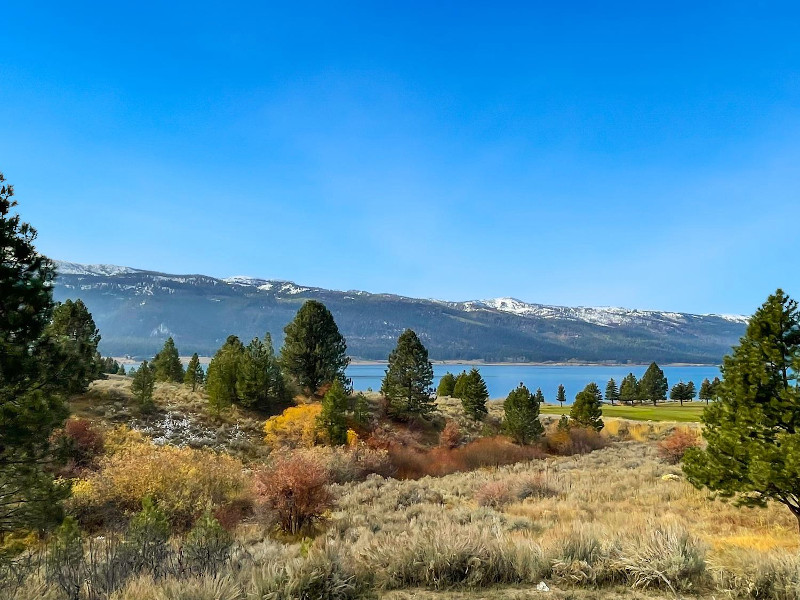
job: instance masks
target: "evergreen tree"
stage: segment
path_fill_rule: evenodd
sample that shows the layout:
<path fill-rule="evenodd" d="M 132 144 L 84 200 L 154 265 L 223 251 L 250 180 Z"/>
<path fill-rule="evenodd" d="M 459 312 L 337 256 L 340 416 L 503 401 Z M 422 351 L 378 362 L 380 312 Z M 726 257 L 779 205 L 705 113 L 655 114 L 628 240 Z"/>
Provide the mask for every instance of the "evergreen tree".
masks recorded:
<path fill-rule="evenodd" d="M 65 384 L 69 393 L 80 393 L 87 390 L 90 382 L 100 378 L 102 371 L 101 363 L 97 359 L 97 347 L 101 337 L 90 312 L 80 299 L 73 301 L 68 299 L 63 303 L 59 303 L 55 306 L 52 319 L 46 333 L 58 347 L 60 370 L 59 376 Z"/>
<path fill-rule="evenodd" d="M 162 349 L 154 358 L 151 365 L 154 370 L 155 376 L 157 381 L 172 382 L 180 383 L 184 381 L 185 373 L 176 347 L 173 338 L 169 337 L 165 342 Z"/>
<path fill-rule="evenodd" d="M 701 384 L 699 395 L 700 400 L 705 400 L 708 405 L 709 401 L 714 398 L 712 385 L 708 378 L 705 378 Z"/>
<path fill-rule="evenodd" d="M 209 365 L 207 374 L 206 389 L 210 406 L 213 412 L 218 413 L 238 401 L 237 388 L 237 382 L 244 349 L 243 345 L 237 336 L 232 335 L 227 338 L 225 343 L 215 354 Z"/>
<path fill-rule="evenodd" d="M 541 389 L 542 388 L 537 388 L 537 390 L 535 394 L 534 395 L 535 400 L 541 405 L 545 403 L 545 398 Z"/>
<path fill-rule="evenodd" d="M 345 389 L 340 380 L 336 379 L 324 396 L 321 403 L 322 409 L 318 418 L 319 427 L 324 431 L 328 442 L 332 445 L 342 445 L 347 443 L 347 433 L 348 429 L 347 422 L 346 413 L 348 406 L 348 398 Z"/>
<path fill-rule="evenodd" d="M 119 367 L 117 374 L 124 376 L 126 375 L 126 371 L 124 365 L 120 364 Z"/>
<path fill-rule="evenodd" d="M 55 273 L 52 262 L 35 249 L 36 230 L 10 211 L 17 205 L 13 198 L 13 186 L 6 184 L 4 176 L 0 172 L 0 540 L 8 532 L 19 529 L 44 529 L 57 523 L 61 519 L 60 502 L 68 493 L 68 485 L 58 485 L 44 468 L 53 458 L 50 445 L 51 433 L 65 422 L 68 412 L 64 398 L 65 386 L 59 375 L 64 365 L 58 353 L 59 344 L 48 338 L 45 332 L 53 312 L 52 284 Z"/>
<path fill-rule="evenodd" d="M 693 401 L 696 395 L 696 389 L 695 385 L 693 381 L 689 381 L 686 385 L 685 392 L 685 401 Z"/>
<path fill-rule="evenodd" d="M 271 412 L 278 406 L 288 401 L 288 395 L 282 373 L 272 345 L 271 335 L 267 332 L 263 342 L 257 338 L 253 339 L 242 354 L 237 377 L 237 395 L 239 402 L 245 406 L 252 407 L 265 412 Z"/>
<path fill-rule="evenodd" d="M 602 395 L 599 387 L 594 383 L 589 383 L 583 390 L 577 394 L 570 412 L 570 421 L 573 423 L 583 427 L 588 427 L 600 431 L 604 426 L 602 419 Z"/>
<path fill-rule="evenodd" d="M 460 399 L 464 397 L 468 383 L 468 376 L 466 371 L 462 371 L 455 379 L 453 390 L 452 397 Z"/>
<path fill-rule="evenodd" d="M 184 378 L 184 384 L 191 386 L 192 392 L 196 391 L 198 385 L 202 384 L 203 376 L 203 371 L 200 363 L 198 354 L 194 352 L 187 366 Z"/>
<path fill-rule="evenodd" d="M 428 351 L 412 329 L 407 329 L 399 336 L 396 348 L 390 354 L 386 373 L 382 383 L 381 392 L 388 400 L 391 413 L 398 418 L 407 419 L 417 416 L 425 417 L 436 408 L 432 394 L 433 367 L 428 357 Z"/>
<path fill-rule="evenodd" d="M 623 378 L 620 387 L 619 398 L 621 402 L 633 405 L 639 400 L 639 393 L 638 389 L 639 385 L 635 376 L 632 372 Z"/>
<path fill-rule="evenodd" d="M 436 393 L 437 397 L 452 397 L 454 392 L 454 388 L 456 379 L 452 373 L 446 372 L 442 377 L 439 383 Z"/>
<path fill-rule="evenodd" d="M 362 428 L 367 428 L 371 420 L 372 414 L 369 401 L 364 394 L 358 392 L 353 399 L 353 419 L 356 425 Z"/>
<path fill-rule="evenodd" d="M 715 401 L 719 396 L 720 392 L 722 383 L 719 377 L 715 377 L 711 384 L 712 388 L 712 394 Z"/>
<path fill-rule="evenodd" d="M 608 382 L 606 387 L 605 396 L 605 400 L 613 406 L 616 401 L 620 401 L 621 396 L 615 380 L 612 377 Z"/>
<path fill-rule="evenodd" d="M 504 403 L 504 427 L 509 436 L 518 444 L 529 444 L 540 438 L 544 430 L 539 418 L 540 405 L 527 387 L 520 383 L 518 387 L 510 392 Z"/>
<path fill-rule="evenodd" d="M 565 387 L 561 384 L 560 383 L 557 391 L 557 395 L 556 399 L 563 408 L 563 404 L 566 400 Z"/>
<path fill-rule="evenodd" d="M 745 334 L 730 355 L 723 358 L 722 379 L 716 401 L 704 410 L 702 434 L 708 444 L 705 450 L 697 448 L 688 450 L 684 458 L 684 470 L 689 481 L 698 488 L 705 487 L 725 498 L 734 498 L 738 505 L 763 506 L 772 501 L 783 503 L 797 519 L 800 526 L 800 387 L 797 382 L 800 363 L 800 314 L 797 303 L 779 289 L 758 309 L 750 320 Z"/>
<path fill-rule="evenodd" d="M 466 414 L 474 420 L 479 421 L 483 419 L 488 413 L 486 406 L 486 401 L 489 395 L 486 384 L 478 369 L 473 366 L 466 378 L 466 383 L 463 396 L 461 398 L 463 408 Z"/>
<path fill-rule="evenodd" d="M 652 401 L 654 406 L 657 405 L 657 401 L 662 400 L 666 400 L 669 388 L 667 379 L 664 375 L 663 370 L 653 361 L 646 371 L 641 380 L 638 387 L 640 398 L 643 402 L 646 400 Z"/>
<path fill-rule="evenodd" d="M 150 411 L 153 407 L 153 395 L 155 380 L 155 372 L 146 359 L 136 371 L 131 382 L 131 391 L 134 397 L 138 401 L 140 408 L 144 411 Z"/>
<path fill-rule="evenodd" d="M 346 387 L 345 370 L 350 361 L 346 354 L 346 343 L 337 326 L 330 311 L 321 302 L 310 300 L 304 303 L 291 323 L 284 328 L 285 338 L 280 360 L 285 371 L 295 379 L 298 385 L 310 395 L 316 395 L 322 386 L 331 383 L 337 379 Z"/>
<path fill-rule="evenodd" d="M 687 388 L 685 383 L 680 381 L 673 386 L 670 392 L 670 399 L 679 401 L 681 406 L 683 406 L 683 402 L 686 397 L 687 392 Z"/>

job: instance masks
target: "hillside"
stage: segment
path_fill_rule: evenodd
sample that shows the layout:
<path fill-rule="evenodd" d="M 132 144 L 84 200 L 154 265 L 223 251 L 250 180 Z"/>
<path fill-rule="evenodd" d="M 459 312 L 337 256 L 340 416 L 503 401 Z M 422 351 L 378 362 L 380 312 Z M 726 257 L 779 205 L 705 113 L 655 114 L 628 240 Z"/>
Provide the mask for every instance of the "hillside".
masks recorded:
<path fill-rule="evenodd" d="M 405 328 L 413 328 L 428 347 L 433 360 L 466 360 L 538 362 L 556 361 L 609 362 L 683 362 L 716 364 L 744 332 L 746 318 L 733 315 L 704 315 L 616 308 L 564 307 L 525 303 L 511 298 L 458 302 L 447 302 L 357 291 L 338 291 L 298 285 L 292 282 L 240 277 L 221 279 L 203 275 L 174 275 L 125 267 L 57 262 L 59 274 L 54 291 L 56 300 L 80 298 L 87 304 L 102 334 L 101 351 L 106 355 L 152 356 L 170 335 L 183 351 L 210 355 L 233 333 L 245 340 L 271 332 L 277 346 L 282 342 L 283 329 L 306 299 L 322 300 L 332 312 L 348 344 L 349 355 L 357 359 L 384 360 Z"/>

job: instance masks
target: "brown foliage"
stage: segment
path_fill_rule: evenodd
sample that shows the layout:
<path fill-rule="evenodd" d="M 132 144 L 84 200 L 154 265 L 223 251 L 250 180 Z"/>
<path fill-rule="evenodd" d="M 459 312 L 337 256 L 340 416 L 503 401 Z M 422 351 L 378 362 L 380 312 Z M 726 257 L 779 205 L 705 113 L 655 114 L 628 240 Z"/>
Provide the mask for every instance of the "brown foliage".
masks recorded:
<path fill-rule="evenodd" d="M 454 420 L 448 420 L 439 438 L 439 445 L 444 448 L 452 449 L 457 447 L 461 444 L 462 438 L 461 432 L 457 422 Z"/>
<path fill-rule="evenodd" d="M 695 433 L 681 429 L 675 429 L 669 436 L 659 443 L 658 452 L 660 457 L 671 464 L 676 464 L 681 461 L 686 451 L 690 448 L 699 446 L 699 440 Z"/>
<path fill-rule="evenodd" d="M 553 428 L 549 431 L 544 441 L 546 449 L 550 453 L 558 455 L 567 456 L 578 454 L 586 454 L 595 450 L 603 448 L 608 445 L 608 441 L 600 434 L 596 431 L 590 428 L 578 427 L 570 427 L 569 429 Z"/>
<path fill-rule="evenodd" d="M 277 460 L 271 466 L 255 473 L 255 491 L 257 499 L 266 510 L 274 515 L 282 531 L 295 535 L 305 527 L 320 519 L 326 511 L 333 507 L 332 497 L 328 488 L 329 480 L 328 470 L 322 460 L 310 453 L 295 453 Z"/>

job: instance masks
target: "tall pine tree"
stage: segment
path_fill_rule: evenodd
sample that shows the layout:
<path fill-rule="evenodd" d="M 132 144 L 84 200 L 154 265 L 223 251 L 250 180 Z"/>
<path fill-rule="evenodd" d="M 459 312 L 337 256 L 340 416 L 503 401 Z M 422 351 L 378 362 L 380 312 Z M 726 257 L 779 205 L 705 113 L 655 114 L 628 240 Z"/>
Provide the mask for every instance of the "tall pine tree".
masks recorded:
<path fill-rule="evenodd" d="M 479 421 L 483 419 L 488 413 L 486 406 L 486 402 L 489 396 L 486 384 L 478 369 L 473 367 L 467 376 L 464 393 L 461 399 L 463 408 L 466 414 L 474 420 Z"/>
<path fill-rule="evenodd" d="M 395 348 L 388 357 L 388 366 L 382 383 L 381 392 L 388 401 L 390 412 L 396 417 L 403 419 L 410 419 L 414 417 L 425 417 L 434 410 L 435 404 L 432 394 L 433 368 L 428 356 L 428 352 L 414 331 L 406 329 L 399 337 Z"/>
<path fill-rule="evenodd" d="M 300 308 L 293 321 L 284 328 L 285 340 L 281 351 L 280 362 L 286 372 L 295 379 L 300 388 L 310 395 L 317 395 L 321 388 L 337 379 L 346 387 L 345 370 L 349 363 L 349 359 L 346 354 L 346 343 L 337 326 L 331 313 L 320 301 L 308 300 Z"/>
<path fill-rule="evenodd" d="M 565 388 L 563 384 L 559 384 L 559 387 L 558 387 L 556 399 L 563 408 L 563 404 L 566 400 Z"/>
<path fill-rule="evenodd" d="M 649 366 L 639 383 L 638 390 L 641 402 L 650 401 L 656 406 L 658 401 L 666 400 L 669 388 L 667 379 L 664 374 L 663 370 L 653 361 Z"/>
<path fill-rule="evenodd" d="M 64 422 L 68 413 L 63 394 L 68 390 L 58 376 L 64 366 L 58 351 L 59 344 L 46 336 L 45 331 L 53 311 L 52 285 L 55 273 L 52 262 L 35 249 L 36 230 L 11 211 L 15 206 L 13 186 L 6 184 L 4 176 L 0 172 L 0 538 L 15 529 L 44 529 L 61 520 L 60 501 L 68 492 L 67 486 L 56 483 L 45 467 L 52 463 L 53 456 L 50 445 L 51 433 Z"/>
<path fill-rule="evenodd" d="M 66 383 L 68 393 L 80 393 L 86 391 L 91 381 L 100 378 L 102 371 L 102 365 L 97 359 L 97 347 L 101 337 L 90 312 L 81 299 L 74 301 L 68 300 L 55 306 L 52 319 L 46 333 L 58 346 L 61 368 L 59 377 Z M 113 365 L 113 360 L 109 359 Z"/>
<path fill-rule="evenodd" d="M 717 400 L 704 409 L 702 434 L 707 443 L 706 449 L 694 448 L 686 452 L 683 467 L 689 481 L 699 488 L 704 486 L 724 498 L 734 498 L 737 505 L 763 506 L 772 501 L 784 504 L 796 518 L 800 527 L 800 387 L 797 380 L 800 367 L 800 313 L 797 303 L 778 288 L 755 313 L 750 320 L 745 334 L 729 356 L 724 357 L 722 369 L 723 379 L 719 387 Z"/>
<path fill-rule="evenodd" d="M 243 352 L 237 375 L 237 393 L 238 401 L 245 406 L 255 408 L 263 412 L 272 412 L 279 406 L 288 402 L 288 395 L 285 383 L 272 344 L 271 336 L 268 332 L 262 342 L 259 338 L 254 338 Z"/>
<path fill-rule="evenodd" d="M 630 373 L 624 377 L 620 385 L 619 398 L 621 402 L 631 405 L 635 404 L 639 399 L 639 389 L 638 391 L 639 384 L 636 377 L 633 373 Z"/>
<path fill-rule="evenodd" d="M 151 365 L 154 370 L 155 376 L 157 381 L 181 383 L 184 379 L 185 373 L 176 347 L 173 338 L 169 337 L 165 342 L 161 350 L 154 358 Z"/>
<path fill-rule="evenodd" d="M 187 366 L 184 378 L 184 384 L 191 386 L 192 391 L 196 391 L 197 387 L 203 382 L 203 371 L 200 363 L 198 354 L 194 352 Z"/>
<path fill-rule="evenodd" d="M 237 336 L 231 335 L 217 352 L 210 362 L 207 373 L 206 388 L 209 404 L 213 412 L 217 413 L 238 401 L 237 384 L 244 348 L 241 342 Z"/>
<path fill-rule="evenodd" d="M 342 445 L 347 443 L 347 430 L 348 430 L 346 413 L 349 402 L 346 390 L 340 381 L 336 379 L 324 396 L 321 403 L 322 407 L 321 411 L 318 417 L 318 423 L 320 428 L 331 445 Z"/>
<path fill-rule="evenodd" d="M 700 400 L 705 400 L 707 405 L 710 400 L 714 398 L 713 390 L 712 385 L 708 378 L 705 378 L 701 384 L 699 395 Z"/>
<path fill-rule="evenodd" d="M 451 373 L 447 372 L 442 377 L 437 388 L 437 392 L 436 393 L 438 397 L 449 397 L 453 396 L 455 383 L 455 376 Z"/>
<path fill-rule="evenodd" d="M 616 402 L 620 401 L 620 392 L 614 379 L 612 377 L 608 382 L 606 387 L 605 394 L 605 400 L 613 406 Z"/>
<path fill-rule="evenodd" d="M 592 382 L 587 385 L 582 391 L 577 394 L 570 411 L 570 421 L 579 426 L 591 428 L 600 431 L 604 426 L 602 419 L 602 395 L 600 389 L 596 384 Z"/>
<path fill-rule="evenodd" d="M 542 435 L 544 430 L 539 418 L 540 405 L 527 387 L 520 383 L 518 387 L 511 391 L 504 402 L 504 427 L 508 435 L 518 444 L 529 444 L 539 439 Z"/>
<path fill-rule="evenodd" d="M 152 410 L 153 406 L 153 395 L 155 380 L 155 371 L 147 361 L 144 361 L 136 371 L 132 379 L 131 386 L 131 391 L 134 397 L 138 402 L 141 409 L 146 412 Z"/>

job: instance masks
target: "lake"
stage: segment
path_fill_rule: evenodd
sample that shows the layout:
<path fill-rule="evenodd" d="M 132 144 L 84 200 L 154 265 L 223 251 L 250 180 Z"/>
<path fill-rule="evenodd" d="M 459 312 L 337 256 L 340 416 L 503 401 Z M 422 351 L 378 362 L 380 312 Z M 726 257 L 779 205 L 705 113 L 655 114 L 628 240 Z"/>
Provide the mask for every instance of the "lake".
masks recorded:
<path fill-rule="evenodd" d="M 522 382 L 533 392 L 540 386 L 547 402 L 555 402 L 557 389 L 560 383 L 565 386 L 567 402 L 571 403 L 578 392 L 591 382 L 596 382 L 604 394 L 607 381 L 613 377 L 618 385 L 624 376 L 631 372 L 639 379 L 644 373 L 648 365 L 626 366 L 551 366 L 528 365 L 482 365 L 477 366 L 486 382 L 491 399 L 505 398 L 510 391 Z M 671 386 L 681 380 L 685 382 L 693 381 L 698 391 L 704 378 L 711 380 L 720 375 L 719 366 L 664 366 L 662 368 Z M 386 368 L 386 364 L 357 364 L 348 366 L 347 374 L 353 381 L 354 389 L 360 391 L 379 390 Z M 434 389 L 441 378 L 448 371 L 455 374 L 471 369 L 473 365 L 463 364 L 434 364 Z"/>

